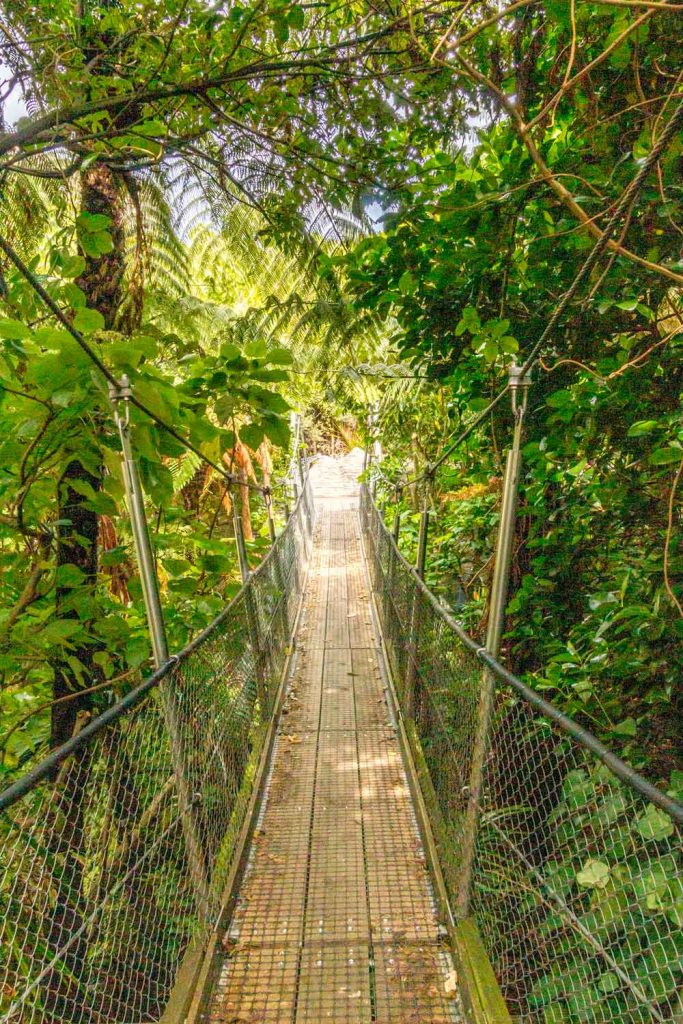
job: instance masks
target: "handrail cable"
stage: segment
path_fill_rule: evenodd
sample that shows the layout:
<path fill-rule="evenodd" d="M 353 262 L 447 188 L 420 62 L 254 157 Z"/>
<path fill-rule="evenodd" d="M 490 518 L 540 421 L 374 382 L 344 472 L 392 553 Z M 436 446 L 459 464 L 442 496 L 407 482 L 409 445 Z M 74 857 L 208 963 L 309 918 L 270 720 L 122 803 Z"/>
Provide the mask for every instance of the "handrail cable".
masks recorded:
<path fill-rule="evenodd" d="M 540 352 L 581 285 L 607 247 L 622 215 L 637 196 L 650 172 L 683 123 L 683 101 L 681 101 L 639 170 L 624 189 L 605 228 L 567 290 L 560 299 L 543 331 L 519 370 L 520 377 L 524 377 L 532 367 Z M 424 470 L 399 484 L 391 484 L 398 489 L 419 482 L 423 479 L 431 479 L 435 472 L 452 453 L 483 421 L 500 402 L 510 389 L 511 384 L 507 383 L 496 396 L 435 462 L 429 464 Z"/>
<path fill-rule="evenodd" d="M 82 335 L 71 323 L 18 254 L 0 233 L 0 248 L 25 278 L 45 304 L 73 338 L 110 384 L 119 391 L 120 382 Z M 245 486 L 264 495 L 269 489 L 240 477 L 226 470 L 204 453 L 200 449 L 152 411 L 132 393 L 127 396 L 127 400 L 144 413 L 163 430 L 219 473 L 229 483 Z"/>

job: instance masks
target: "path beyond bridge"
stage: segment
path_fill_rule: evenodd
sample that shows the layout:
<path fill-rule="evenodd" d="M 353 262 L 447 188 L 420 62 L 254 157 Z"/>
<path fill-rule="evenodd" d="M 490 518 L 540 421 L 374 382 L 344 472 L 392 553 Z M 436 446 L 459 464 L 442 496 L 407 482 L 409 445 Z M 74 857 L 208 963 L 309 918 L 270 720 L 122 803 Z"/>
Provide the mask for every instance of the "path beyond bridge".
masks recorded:
<path fill-rule="evenodd" d="M 382 648 L 373 615 L 358 518 L 358 452 L 342 460 L 322 459 L 311 470 L 317 518 L 311 559 L 288 692 L 280 718 L 266 795 L 230 928 L 223 940 L 225 957 L 210 1003 L 211 1024 L 333 1021 L 337 1024 L 412 1024 L 419 1021 L 441 1024 L 460 1020 L 453 965 L 437 915 L 387 688 Z"/>

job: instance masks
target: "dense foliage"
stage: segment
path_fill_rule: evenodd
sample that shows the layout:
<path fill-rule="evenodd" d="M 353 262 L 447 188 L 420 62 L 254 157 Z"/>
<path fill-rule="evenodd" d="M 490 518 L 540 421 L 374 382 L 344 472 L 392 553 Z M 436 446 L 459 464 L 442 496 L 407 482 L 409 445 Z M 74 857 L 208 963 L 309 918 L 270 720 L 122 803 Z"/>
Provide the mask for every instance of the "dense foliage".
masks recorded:
<path fill-rule="evenodd" d="M 355 442 L 355 426 L 378 406 L 369 437 L 383 448 L 383 473 L 396 485 L 411 479 L 442 457 L 439 471 L 398 489 L 386 481 L 378 486 L 388 516 L 401 515 L 403 550 L 415 558 L 417 523 L 425 499 L 430 512 L 428 582 L 484 640 L 504 463 L 513 420 L 506 400 L 444 459 L 448 446 L 505 384 L 510 359 L 525 360 L 625 189 L 681 106 L 682 5 L 664 0 L 515 0 L 508 3 L 290 3 L 288 0 L 206 4 L 203 0 L 9 0 L 0 12 L 0 777 L 12 777 L 126 691 L 151 665 L 146 626 L 121 478 L 120 447 L 106 380 L 84 350 L 83 342 L 116 377 L 128 376 L 145 411 L 131 410 L 134 447 L 142 478 L 171 646 L 176 649 L 211 620 L 238 587 L 232 509 L 236 503 L 255 565 L 270 542 L 265 509 L 253 485 L 272 486 L 280 525 L 285 496 L 277 488 L 289 459 L 289 410 L 305 411 L 312 444 L 332 447 Z M 679 685 L 682 634 L 680 483 L 683 472 L 680 345 L 683 343 L 683 141 L 679 132 L 665 150 L 533 367 L 503 658 L 654 780 L 681 796 L 683 693 Z M 667 884 L 674 871 L 657 844 L 670 836 L 660 819 L 631 820 L 600 773 L 570 773 L 558 788 L 556 814 L 596 815 L 609 823 L 612 846 L 603 860 L 552 862 L 543 870 L 557 871 L 578 915 L 609 903 L 616 957 L 628 954 L 622 916 L 626 901 L 636 906 L 644 986 L 649 956 L 663 963 L 655 1004 L 675 999 L 681 891 Z M 545 920 L 555 971 L 576 974 L 576 998 L 559 1004 L 551 969 L 525 998 L 549 1024 L 637 1018 L 614 973 L 584 975 L 551 920 Z M 635 831 L 648 845 L 653 875 L 645 884 L 628 855 L 626 837 Z"/>
<path fill-rule="evenodd" d="M 5 256 L 2 267 L 3 585 L 2 649 L 3 767 L 13 771 L 45 747 L 66 740 L 80 721 L 135 679 L 149 655 L 123 497 L 117 438 L 105 382 L 70 331 L 77 331 L 116 376 L 127 373 L 136 399 L 214 462 L 245 477 L 239 492 L 246 535 L 256 534 L 254 558 L 268 537 L 261 507 L 252 530 L 248 483 L 268 484 L 287 462 L 287 368 L 300 346 L 323 353 L 335 338 L 351 344 L 357 331 L 336 283 L 314 281 L 318 253 L 330 254 L 359 221 L 348 211 L 382 159 L 381 124 L 388 112 L 383 70 L 410 68 L 412 59 L 390 43 L 404 21 L 374 16 L 356 33 L 351 10 L 306 15 L 297 4 L 275 2 L 212 12 L 201 3 L 127 4 L 17 3 L 6 6 L 2 17 L 6 120 L 24 114 L 0 142 Z M 133 440 L 149 505 L 171 642 L 175 648 L 211 619 L 237 583 L 229 495 L 219 474 L 147 417 L 134 411 Z M 359 61 L 372 64 L 378 46 L 384 63 L 353 93 L 346 76 Z"/>
<path fill-rule="evenodd" d="M 444 44 L 440 66 L 477 84 L 472 94 L 495 108 L 493 117 L 464 148 L 432 147 L 415 155 L 415 178 L 399 193 L 383 233 L 360 243 L 348 261 L 350 280 L 363 305 L 396 318 L 395 344 L 412 368 L 434 379 L 434 389 L 386 395 L 382 435 L 387 438 L 387 472 L 394 480 L 442 454 L 445 439 L 457 434 L 505 382 L 505 366 L 513 357 L 523 362 L 584 259 L 594 233 L 633 176 L 677 101 L 681 52 L 673 13 L 602 5 L 553 3 L 520 11 L 505 33 L 493 25 L 465 47 Z M 678 135 L 633 205 L 615 251 L 599 266 L 536 363 L 527 419 L 524 474 L 508 623 L 510 655 L 516 670 L 534 672 L 535 684 L 625 748 L 640 766 L 663 778 L 681 755 L 679 663 L 681 617 L 678 498 L 683 452 L 681 429 L 681 139 Z M 472 628 L 483 627 L 502 472 L 512 422 L 507 401 L 439 470 L 433 491 L 431 577 L 452 604 L 471 599 L 463 611 Z"/>

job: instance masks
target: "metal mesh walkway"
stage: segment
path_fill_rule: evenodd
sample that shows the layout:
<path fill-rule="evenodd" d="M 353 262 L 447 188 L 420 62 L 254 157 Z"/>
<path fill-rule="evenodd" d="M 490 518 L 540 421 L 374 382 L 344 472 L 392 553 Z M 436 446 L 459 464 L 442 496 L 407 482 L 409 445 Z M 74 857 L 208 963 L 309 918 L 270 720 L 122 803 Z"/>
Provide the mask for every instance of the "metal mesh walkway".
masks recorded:
<path fill-rule="evenodd" d="M 441 935 L 396 733 L 385 694 L 356 513 L 358 466 L 324 460 L 312 472 L 318 519 L 291 684 L 280 721 L 267 792 L 229 932 L 223 939 L 225 957 L 208 1013 L 212 1024 L 334 1021 L 339 1024 L 432 1022 L 438 1024 L 460 1020 L 451 960 Z"/>

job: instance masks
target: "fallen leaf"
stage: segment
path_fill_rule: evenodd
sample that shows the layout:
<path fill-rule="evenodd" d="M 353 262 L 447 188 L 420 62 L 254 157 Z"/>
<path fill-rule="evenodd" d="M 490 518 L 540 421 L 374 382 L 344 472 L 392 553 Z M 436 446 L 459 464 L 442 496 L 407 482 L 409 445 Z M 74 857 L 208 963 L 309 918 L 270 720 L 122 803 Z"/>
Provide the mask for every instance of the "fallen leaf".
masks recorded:
<path fill-rule="evenodd" d="M 449 995 L 455 994 L 457 990 L 457 973 L 453 968 L 449 973 L 444 984 L 444 989 L 446 994 Z"/>

